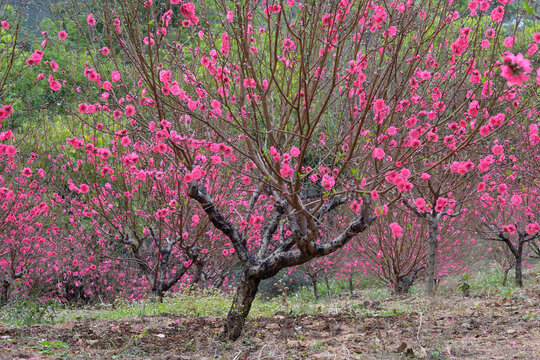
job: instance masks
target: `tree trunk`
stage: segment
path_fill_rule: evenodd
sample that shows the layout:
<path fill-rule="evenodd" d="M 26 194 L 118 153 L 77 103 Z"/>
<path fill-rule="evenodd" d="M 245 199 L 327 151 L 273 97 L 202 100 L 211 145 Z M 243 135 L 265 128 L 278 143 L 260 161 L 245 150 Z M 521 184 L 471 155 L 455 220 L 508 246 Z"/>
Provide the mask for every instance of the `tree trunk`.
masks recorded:
<path fill-rule="evenodd" d="M 508 276 L 509 272 L 511 269 L 511 267 L 508 267 L 508 268 L 504 270 L 504 277 L 503 279 L 502 286 L 506 286 Z"/>
<path fill-rule="evenodd" d="M 159 303 L 163 303 L 164 297 L 164 292 L 162 290 L 158 289 L 155 292 L 155 294 L 157 298 Z"/>
<path fill-rule="evenodd" d="M 408 294 L 410 289 L 414 282 L 415 276 L 413 277 L 411 275 L 400 278 L 395 279 L 396 286 L 394 288 L 394 294 L 398 296 L 401 295 L 406 295 Z"/>
<path fill-rule="evenodd" d="M 515 285 L 521 287 L 523 287 L 522 272 L 522 264 L 521 253 L 517 258 L 516 256 L 515 271 Z"/>
<path fill-rule="evenodd" d="M 530 244 L 534 253 L 534 254 L 529 255 L 534 258 L 540 258 L 540 248 L 539 243 L 540 245 L 540 241 L 539 240 L 538 245 L 535 241 L 531 241 Z"/>
<path fill-rule="evenodd" d="M 195 266 L 196 268 L 194 277 L 192 283 L 192 285 L 194 285 L 198 284 L 201 279 L 203 274 L 203 270 L 204 264 L 202 261 L 196 260 L 195 262 L 194 260 Z"/>
<path fill-rule="evenodd" d="M 430 297 L 434 296 L 434 280 L 436 260 L 436 253 L 438 242 L 438 225 L 437 221 L 431 221 L 430 224 L 428 243 L 428 252 L 426 262 L 426 271 L 425 275 L 426 293 Z"/>
<path fill-rule="evenodd" d="M 352 275 L 349 279 L 349 286 L 351 297 L 353 294 L 353 284 Z"/>
<path fill-rule="evenodd" d="M 2 282 L 1 286 L 0 295 L 0 307 L 6 305 L 9 299 L 9 290 L 11 283 L 11 281 L 4 279 Z"/>
<path fill-rule="evenodd" d="M 317 281 L 315 277 L 313 275 L 311 278 L 313 289 L 314 296 L 317 301 L 319 298 L 317 285 Z"/>
<path fill-rule="evenodd" d="M 410 289 L 414 283 L 419 273 L 424 267 L 421 265 L 413 269 L 409 274 L 405 276 L 400 278 L 396 278 L 394 281 L 395 284 L 393 288 L 395 295 L 404 295 L 408 294 Z"/>
<path fill-rule="evenodd" d="M 328 298 L 331 298 L 331 292 L 329 284 L 329 281 L 327 277 L 325 275 L 324 280 L 324 281 L 326 285 Z"/>
<path fill-rule="evenodd" d="M 397 277 L 394 277 L 394 279 L 392 279 L 392 291 L 395 296 L 400 295 L 402 292 L 402 285 L 400 281 Z"/>
<path fill-rule="evenodd" d="M 260 281 L 260 279 L 247 278 L 243 275 L 232 303 L 232 305 L 228 314 L 225 326 L 220 338 L 224 340 L 234 341 L 238 339 L 242 333 L 243 329 L 253 301 L 256 295 Z"/>
<path fill-rule="evenodd" d="M 410 289 L 414 281 L 415 280 L 411 277 L 405 277 L 401 278 L 397 278 L 397 288 L 396 295 L 408 295 Z"/>

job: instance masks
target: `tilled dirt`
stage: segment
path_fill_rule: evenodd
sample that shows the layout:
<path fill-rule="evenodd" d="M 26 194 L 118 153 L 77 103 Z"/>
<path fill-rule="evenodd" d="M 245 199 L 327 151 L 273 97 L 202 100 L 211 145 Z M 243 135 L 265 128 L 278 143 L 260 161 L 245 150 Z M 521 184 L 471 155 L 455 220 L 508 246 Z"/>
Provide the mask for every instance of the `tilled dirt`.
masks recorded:
<path fill-rule="evenodd" d="M 532 292 L 527 296 L 510 300 L 491 298 L 440 297 L 430 300 L 421 297 L 375 301 L 350 298 L 332 311 L 315 315 L 297 315 L 283 313 L 270 317 L 249 319 L 243 337 L 233 344 L 218 341 L 218 337 L 224 318 L 167 315 L 114 320 L 83 320 L 70 323 L 21 327 L 10 327 L 0 324 L 0 360 L 15 359 L 148 359 L 170 360 L 191 359 L 404 359 L 411 358 L 434 359 L 540 359 L 540 294 Z"/>

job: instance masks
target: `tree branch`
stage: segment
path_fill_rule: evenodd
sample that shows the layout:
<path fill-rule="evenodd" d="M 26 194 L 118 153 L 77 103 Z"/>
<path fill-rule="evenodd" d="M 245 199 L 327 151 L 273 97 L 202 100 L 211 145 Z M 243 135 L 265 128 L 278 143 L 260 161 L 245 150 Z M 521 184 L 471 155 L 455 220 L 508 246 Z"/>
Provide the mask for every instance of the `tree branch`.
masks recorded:
<path fill-rule="evenodd" d="M 287 251 L 276 251 L 267 258 L 248 269 L 248 275 L 265 279 L 272 277 L 283 268 L 299 265 L 304 263 L 316 257 L 327 255 L 337 250 L 342 247 L 351 239 L 358 234 L 364 231 L 375 221 L 376 217 L 369 216 L 370 210 L 370 202 L 368 199 L 364 204 L 362 211 L 359 217 L 354 221 L 337 237 L 327 244 L 322 245 L 314 243 L 310 243 L 315 251 L 308 253 L 302 251 L 298 248 Z M 289 241 L 291 244 L 294 243 L 294 234 Z"/>
<path fill-rule="evenodd" d="M 530 233 L 529 237 L 525 236 L 523 238 L 522 243 L 526 243 L 531 241 L 537 238 L 540 238 L 540 231 L 539 233 L 531 234 Z"/>
<path fill-rule="evenodd" d="M 248 205 L 248 211 L 245 220 L 249 221 L 250 217 L 253 213 L 255 206 L 255 205 L 261 194 L 261 192 L 263 188 L 263 183 L 261 183 L 257 188 L 253 194 Z M 241 235 L 244 239 L 246 237 L 247 231 L 248 228 L 246 226 Z"/>
<path fill-rule="evenodd" d="M 265 228 L 263 233 L 261 246 L 257 255 L 257 259 L 261 259 L 264 255 L 271 240 L 273 235 L 276 231 L 278 227 L 279 223 L 285 212 L 285 204 L 282 200 L 278 200 L 275 205 L 275 211 L 272 218 Z"/>
<path fill-rule="evenodd" d="M 315 219 L 320 220 L 322 216 L 332 211 L 343 204 L 347 201 L 347 197 L 345 196 L 339 196 L 338 197 L 334 197 L 331 201 L 323 205 L 315 214 Z"/>
<path fill-rule="evenodd" d="M 418 217 L 422 218 L 426 218 L 426 214 L 420 213 L 416 208 L 412 206 L 406 198 L 402 198 L 402 201 L 405 206 L 411 211 L 417 215 Z"/>
<path fill-rule="evenodd" d="M 369 215 L 370 206 L 370 201 L 364 201 L 364 205 L 360 216 L 348 226 L 346 230 L 341 233 L 340 235 L 328 243 L 324 244 L 314 244 L 317 251 L 317 256 L 322 256 L 327 255 L 333 252 L 342 247 L 351 239 L 355 236 L 364 231 L 368 229 L 370 225 L 374 222 L 376 218 Z"/>
<path fill-rule="evenodd" d="M 250 257 L 247 247 L 247 243 L 235 226 L 223 216 L 215 206 L 204 186 L 200 186 L 197 182 L 192 182 L 187 192 L 187 195 L 199 203 L 207 215 L 214 226 L 230 239 L 237 254 L 243 266 L 247 266 L 253 261 Z"/>

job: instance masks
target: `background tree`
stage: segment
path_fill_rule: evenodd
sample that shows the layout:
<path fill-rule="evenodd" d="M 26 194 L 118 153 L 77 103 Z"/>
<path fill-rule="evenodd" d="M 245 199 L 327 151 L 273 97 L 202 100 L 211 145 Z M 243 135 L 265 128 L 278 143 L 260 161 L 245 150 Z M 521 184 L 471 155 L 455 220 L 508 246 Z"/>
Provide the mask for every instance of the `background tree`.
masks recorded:
<path fill-rule="evenodd" d="M 480 199 L 481 206 L 480 211 L 482 224 L 479 231 L 485 239 L 502 243 L 511 253 L 514 258 L 513 263 L 515 270 L 515 286 L 523 287 L 522 265 L 524 250 L 527 243 L 534 241 L 540 237 L 540 230 L 538 219 L 540 212 L 538 208 L 538 193 L 535 191 L 529 193 L 525 193 L 521 191 L 514 191 L 510 188 L 511 184 L 504 182 L 497 183 L 493 182 L 482 195 Z"/>
<path fill-rule="evenodd" d="M 357 239 L 358 247 L 358 257 L 369 263 L 371 272 L 382 280 L 385 285 L 391 284 L 393 294 L 399 295 L 408 293 L 415 280 L 425 268 L 424 263 L 427 251 L 426 242 L 427 231 L 425 223 L 416 221 L 413 214 L 395 209 L 390 211 L 385 215 L 379 217 L 376 223 L 370 230 L 367 239 Z"/>

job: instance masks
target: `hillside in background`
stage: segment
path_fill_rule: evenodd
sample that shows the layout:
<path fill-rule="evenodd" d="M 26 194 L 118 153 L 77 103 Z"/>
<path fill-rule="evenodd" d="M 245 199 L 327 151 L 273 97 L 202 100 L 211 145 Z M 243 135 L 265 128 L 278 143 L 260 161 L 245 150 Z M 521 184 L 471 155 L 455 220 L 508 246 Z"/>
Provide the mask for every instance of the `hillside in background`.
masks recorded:
<path fill-rule="evenodd" d="M 22 4 L 24 11 L 24 25 L 29 28 L 36 29 L 43 19 L 51 16 L 52 12 L 51 9 L 53 9 L 56 5 L 60 4 L 65 3 L 65 1 L 53 0 L 8 0 L 8 3 L 17 9 Z"/>

